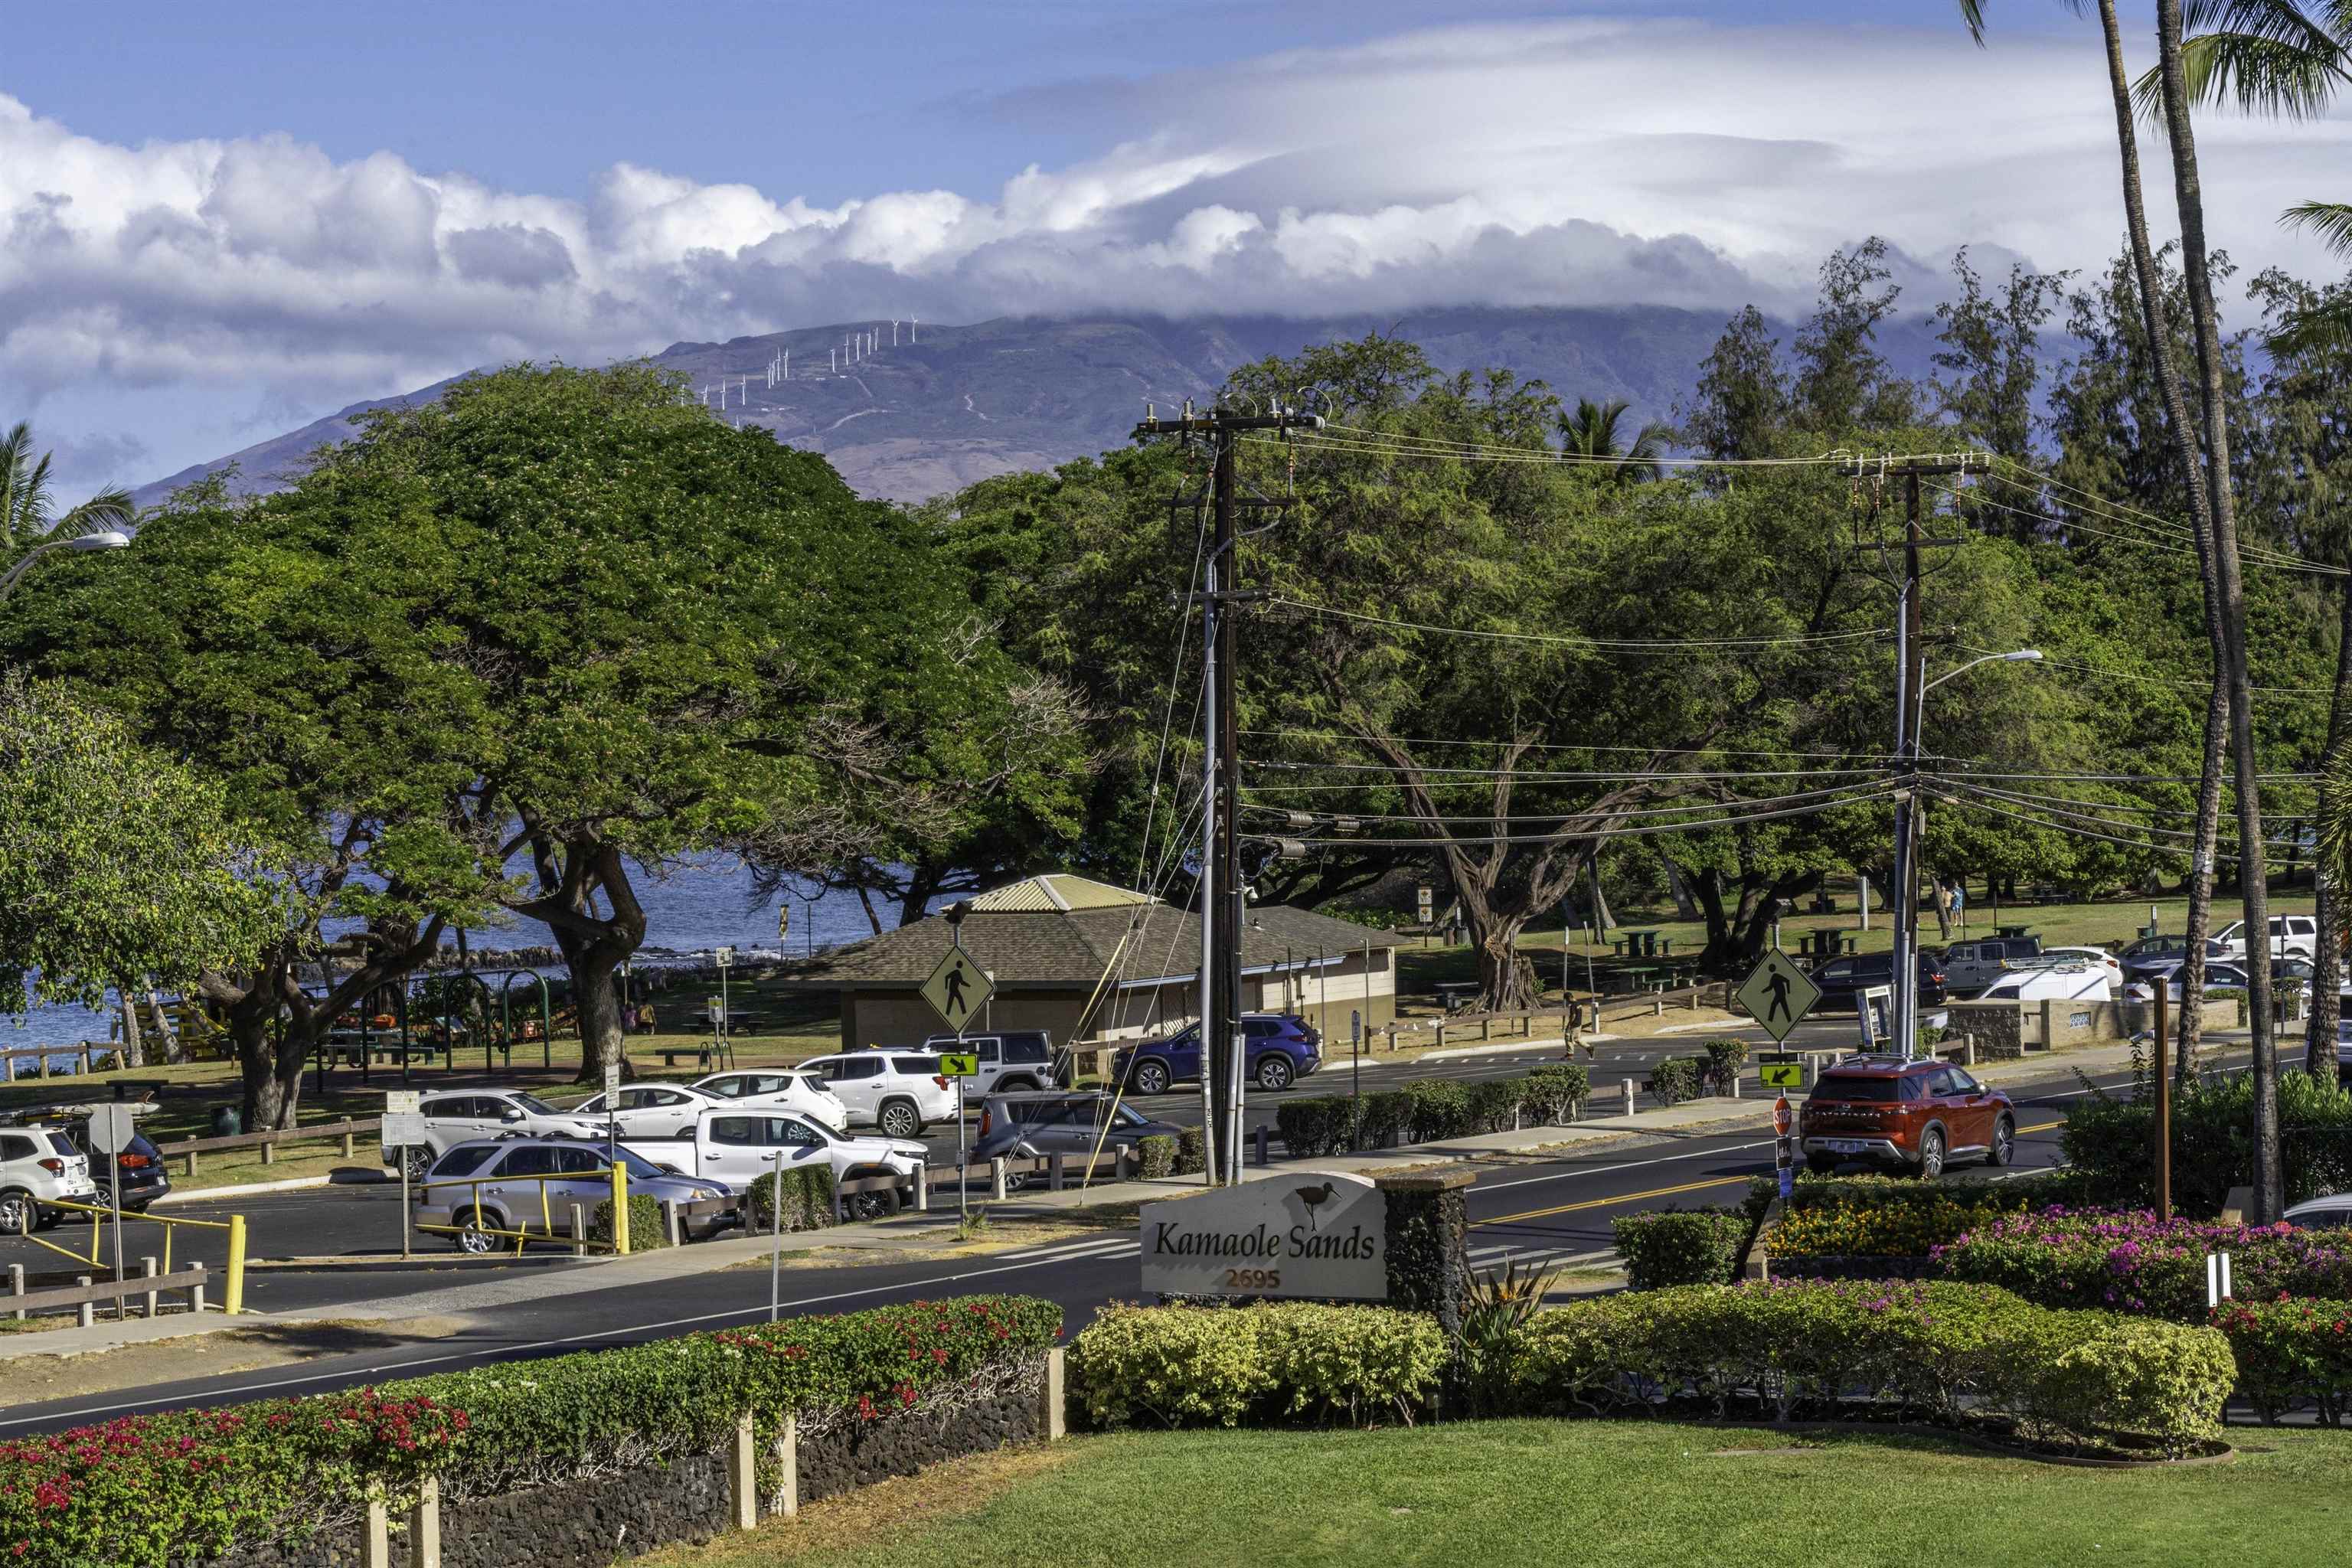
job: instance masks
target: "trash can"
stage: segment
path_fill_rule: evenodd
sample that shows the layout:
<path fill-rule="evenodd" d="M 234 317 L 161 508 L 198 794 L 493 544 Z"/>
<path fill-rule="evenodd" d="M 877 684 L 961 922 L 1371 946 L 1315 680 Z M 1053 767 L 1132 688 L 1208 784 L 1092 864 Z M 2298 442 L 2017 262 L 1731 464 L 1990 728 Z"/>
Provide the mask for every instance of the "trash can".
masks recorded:
<path fill-rule="evenodd" d="M 212 1115 L 211 1123 L 213 1135 L 220 1137 L 238 1136 L 243 1132 L 241 1109 L 235 1106 L 221 1106 L 215 1108 Z"/>

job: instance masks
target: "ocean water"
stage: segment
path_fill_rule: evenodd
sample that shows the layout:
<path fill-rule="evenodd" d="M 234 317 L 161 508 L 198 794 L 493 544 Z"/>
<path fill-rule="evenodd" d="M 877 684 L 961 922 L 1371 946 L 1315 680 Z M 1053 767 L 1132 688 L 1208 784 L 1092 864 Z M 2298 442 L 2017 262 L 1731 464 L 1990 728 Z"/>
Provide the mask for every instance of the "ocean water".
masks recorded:
<path fill-rule="evenodd" d="M 645 960 L 656 961 L 656 949 L 688 954 L 723 945 L 800 954 L 862 939 L 873 933 L 866 912 L 856 894 L 829 892 L 809 901 L 786 894 L 763 900 L 756 898 L 750 870 L 731 862 L 705 861 L 658 879 L 634 870 L 633 885 L 647 913 Z M 72 1006 L 42 1006 L 19 1018 L 0 1019 L 0 1050 L 108 1041 L 114 1015 Z M 511 925 L 467 932 L 468 946 L 476 953 L 550 945 L 551 939 L 543 925 L 520 920 Z M 897 906 L 877 898 L 875 904 L 887 930 L 897 924 Z M 779 907 L 789 905 L 789 931 L 779 942 Z M 69 1070 L 76 1058 L 51 1058 L 52 1071 Z M 28 1058 L 15 1064 L 20 1076 L 33 1070 Z"/>

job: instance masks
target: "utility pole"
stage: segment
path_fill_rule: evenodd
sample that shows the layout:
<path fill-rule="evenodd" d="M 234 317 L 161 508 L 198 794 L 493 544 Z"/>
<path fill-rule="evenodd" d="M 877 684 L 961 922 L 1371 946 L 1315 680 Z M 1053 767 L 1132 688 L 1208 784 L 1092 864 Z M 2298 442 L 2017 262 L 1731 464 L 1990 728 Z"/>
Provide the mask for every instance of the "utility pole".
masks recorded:
<path fill-rule="evenodd" d="M 1280 409 L 1269 414 L 1246 414 L 1221 407 L 1198 415 L 1188 405 L 1178 419 L 1148 416 L 1132 432 L 1137 441 L 1164 436 L 1206 439 L 1213 458 L 1212 487 L 1213 536 L 1205 562 L 1204 615 L 1206 782 L 1199 914 L 1203 925 L 1201 1017 L 1208 1169 L 1211 1184 L 1234 1184 L 1242 1179 L 1244 1050 L 1241 1003 L 1241 942 L 1244 893 L 1241 875 L 1238 830 L 1237 617 L 1229 607 L 1258 595 L 1236 588 L 1236 512 L 1244 508 L 1280 508 L 1282 501 L 1238 496 L 1236 438 L 1244 433 L 1321 428 L 1321 417 Z"/>
<path fill-rule="evenodd" d="M 1906 1057 L 1916 1056 L 1918 1035 L 1917 839 L 1919 816 L 1926 642 L 1923 598 L 1922 549 L 1958 547 L 1964 537 L 1929 538 L 1923 531 L 1922 477 L 1964 476 L 1969 464 L 1966 458 L 1912 460 L 1891 466 L 1857 459 L 1853 474 L 1858 479 L 1884 479 L 1892 472 L 1903 476 L 1906 516 L 1901 544 L 1856 543 L 1857 552 L 1885 557 L 1899 549 L 1903 566 L 1895 585 L 1897 656 L 1895 754 L 1900 778 L 1895 801 L 1894 873 L 1890 882 L 1894 943 L 1890 977 L 1894 1007 L 1890 1024 L 1897 1049 Z"/>

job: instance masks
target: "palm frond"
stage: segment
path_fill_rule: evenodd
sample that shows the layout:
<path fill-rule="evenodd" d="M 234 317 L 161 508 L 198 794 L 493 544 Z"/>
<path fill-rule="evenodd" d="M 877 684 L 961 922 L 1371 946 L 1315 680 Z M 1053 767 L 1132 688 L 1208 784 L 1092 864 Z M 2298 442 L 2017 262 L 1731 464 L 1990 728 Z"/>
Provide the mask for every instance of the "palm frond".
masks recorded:
<path fill-rule="evenodd" d="M 2284 356 L 2324 353 L 2352 353 L 2352 303 L 2341 303 L 2289 313 L 2278 331 L 2265 335 L 2264 345 L 2273 355 Z"/>
<path fill-rule="evenodd" d="M 2317 49 L 2248 33 L 2211 33 L 2186 39 L 2182 48 L 2184 83 L 2190 103 L 2231 104 L 2242 112 L 2305 121 L 2325 115 L 2336 92 L 2347 83 L 2343 49 L 2328 39 Z"/>
<path fill-rule="evenodd" d="M 1980 0 L 1959 0 L 1959 10 L 1973 41 L 1980 47 L 1985 47 L 1985 20 Z"/>
<path fill-rule="evenodd" d="M 63 515 L 47 531 L 50 538 L 72 537 L 110 530 L 129 528 L 136 517 L 137 508 L 129 490 L 120 487 L 110 487 L 96 493 Z"/>
<path fill-rule="evenodd" d="M 2298 204 L 2282 215 L 2281 221 L 2286 226 L 2315 230 L 2329 248 L 2340 255 L 2352 255 L 2352 204 L 2318 202 Z"/>

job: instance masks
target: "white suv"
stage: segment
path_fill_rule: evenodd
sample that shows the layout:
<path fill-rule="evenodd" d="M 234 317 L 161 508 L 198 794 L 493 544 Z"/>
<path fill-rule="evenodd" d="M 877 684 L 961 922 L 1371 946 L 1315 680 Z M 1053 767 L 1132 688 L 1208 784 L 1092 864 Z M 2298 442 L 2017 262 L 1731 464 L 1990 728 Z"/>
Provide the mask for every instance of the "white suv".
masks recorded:
<path fill-rule="evenodd" d="M 21 1235 L 52 1226 L 63 1217 L 62 1211 L 46 1205 L 60 1201 L 94 1203 L 97 1192 L 86 1156 L 79 1152 L 64 1131 L 42 1125 L 0 1126 L 0 1235 Z"/>
<path fill-rule="evenodd" d="M 820 1076 L 827 1090 L 844 1105 L 851 1123 L 875 1126 L 891 1139 L 917 1139 L 929 1123 L 955 1118 L 958 1097 L 952 1081 L 940 1074 L 937 1055 L 871 1049 L 817 1058 L 799 1064 L 801 1071 Z"/>
<path fill-rule="evenodd" d="M 2315 958 L 2318 930 L 2315 917 L 2307 915 L 2271 916 L 2268 921 L 2271 957 Z M 2249 956 L 2245 923 L 2242 921 L 2231 924 L 2215 934 L 2214 940 L 2221 944 L 2228 956 L 2242 960 Z"/>
<path fill-rule="evenodd" d="M 710 1074 L 687 1087 L 734 1104 L 786 1110 L 803 1115 L 838 1132 L 846 1128 L 850 1115 L 845 1103 L 811 1073 L 772 1070 L 748 1070 Z"/>
<path fill-rule="evenodd" d="M 403 1150 L 382 1147 L 383 1163 L 391 1166 L 405 1157 L 412 1177 L 421 1180 L 436 1160 L 456 1144 L 477 1139 L 512 1135 L 602 1140 L 607 1131 L 603 1120 L 557 1109 L 523 1091 L 470 1090 L 462 1092 L 427 1093 L 418 1107 L 425 1123 L 425 1143 Z"/>

